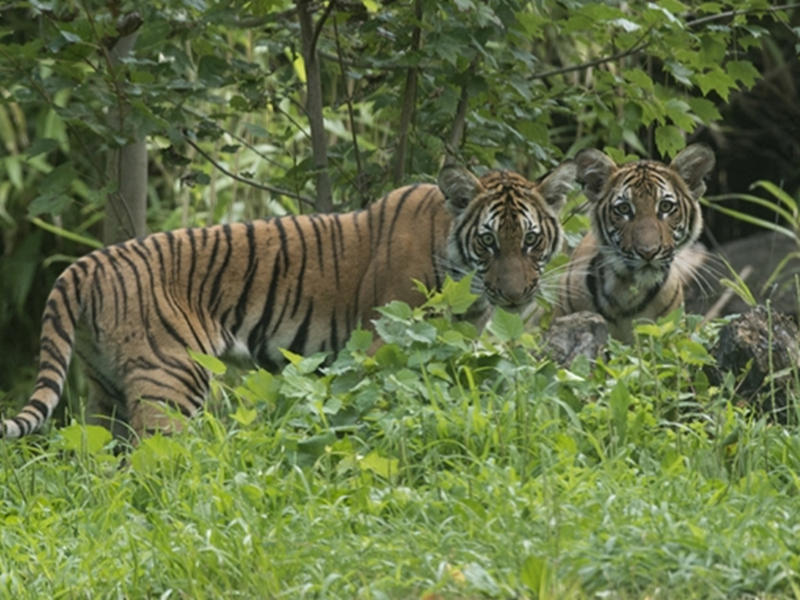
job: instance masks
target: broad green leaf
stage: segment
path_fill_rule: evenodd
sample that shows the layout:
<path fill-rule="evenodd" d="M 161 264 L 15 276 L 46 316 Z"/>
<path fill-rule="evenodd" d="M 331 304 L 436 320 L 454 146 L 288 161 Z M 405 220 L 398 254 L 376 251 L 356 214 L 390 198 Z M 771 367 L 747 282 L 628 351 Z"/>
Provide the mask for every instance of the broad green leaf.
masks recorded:
<path fill-rule="evenodd" d="M 408 321 L 413 317 L 413 312 L 409 305 L 403 302 L 394 300 L 385 306 L 376 308 L 377 311 L 384 316 L 395 321 Z"/>
<path fill-rule="evenodd" d="M 47 194 L 41 195 L 35 198 L 28 207 L 28 216 L 33 218 L 46 213 L 58 216 L 73 203 L 72 198 L 64 194 L 58 193 L 54 194 Z"/>
<path fill-rule="evenodd" d="M 379 455 L 377 451 L 372 451 L 358 461 L 359 466 L 363 469 L 371 471 L 386 479 L 389 479 L 398 475 L 399 463 L 398 459 L 386 458 Z"/>
<path fill-rule="evenodd" d="M 628 69 L 623 72 L 623 77 L 638 88 L 647 92 L 653 92 L 654 88 L 652 79 L 641 68 L 635 68 L 631 69 Z"/>
<path fill-rule="evenodd" d="M 458 281 L 454 282 L 447 276 L 443 287 L 442 296 L 445 303 L 450 306 L 453 313 L 457 315 L 465 313 L 478 297 L 477 295 L 471 292 L 472 279 L 473 275 L 467 275 Z"/>
<path fill-rule="evenodd" d="M 53 150 L 57 149 L 60 143 L 56 140 L 51 138 L 36 138 L 26 152 L 27 157 L 34 157 L 43 154 L 47 154 Z"/>
<path fill-rule="evenodd" d="M 201 366 L 216 375 L 223 375 L 226 371 L 226 366 L 221 360 L 214 356 L 209 355 L 187 348 L 187 351 L 192 359 Z"/>
<path fill-rule="evenodd" d="M 685 145 L 685 141 L 682 132 L 676 127 L 672 125 L 663 125 L 657 127 L 655 131 L 655 139 L 658 150 L 661 155 L 674 157 Z"/>
<path fill-rule="evenodd" d="M 357 329 L 352 332 L 346 345 L 346 349 L 351 352 L 356 351 L 367 352 L 372 345 L 374 337 L 373 332 L 361 329 Z"/>
<path fill-rule="evenodd" d="M 231 418 L 241 424 L 241 425 L 246 427 L 252 424 L 256 420 L 258 412 L 254 409 L 246 408 L 244 406 L 240 405 L 237 410 L 237 411 L 231 414 Z"/>
<path fill-rule="evenodd" d="M 55 168 L 42 179 L 38 187 L 38 192 L 42 195 L 55 195 L 65 193 L 69 188 L 73 181 L 77 176 L 77 172 L 70 163 L 65 163 Z"/>
<path fill-rule="evenodd" d="M 695 127 L 695 122 L 689 113 L 690 105 L 682 100 L 677 98 L 671 98 L 664 104 L 667 115 L 677 127 L 686 132 L 692 132 Z"/>
<path fill-rule="evenodd" d="M 520 315 L 507 312 L 497 307 L 488 328 L 501 342 L 508 342 L 517 339 L 524 333 L 524 323 Z"/>
<path fill-rule="evenodd" d="M 722 118 L 715 104 L 711 101 L 705 98 L 689 97 L 687 101 L 693 111 L 703 122 L 707 124 Z"/>
<path fill-rule="evenodd" d="M 714 91 L 727 101 L 731 89 L 737 89 L 735 81 L 726 73 L 721 69 L 717 67 L 712 69 L 705 73 L 694 74 L 693 78 L 702 91 L 703 95 L 708 95 L 709 92 Z"/>
<path fill-rule="evenodd" d="M 750 88 L 754 85 L 755 81 L 761 77 L 759 72 L 750 61 L 730 61 L 726 63 L 725 67 L 728 73 L 734 80 L 739 81 L 746 87 Z"/>
<path fill-rule="evenodd" d="M 80 452 L 85 451 L 91 455 L 96 455 L 102 451 L 112 439 L 112 435 L 108 429 L 104 427 L 96 425 L 83 425 L 74 423 L 58 431 L 63 439 L 62 445 L 64 450 Z"/>

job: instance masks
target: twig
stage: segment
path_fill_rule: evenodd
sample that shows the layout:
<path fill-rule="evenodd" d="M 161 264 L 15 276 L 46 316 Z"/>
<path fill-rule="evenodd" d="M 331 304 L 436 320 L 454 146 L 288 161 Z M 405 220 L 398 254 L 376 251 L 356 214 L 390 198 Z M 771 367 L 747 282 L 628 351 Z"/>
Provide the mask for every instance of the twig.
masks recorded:
<path fill-rule="evenodd" d="M 184 135 L 184 140 L 216 168 L 226 175 L 237 181 L 244 183 L 250 186 L 294 199 L 313 207 L 316 205 L 313 200 L 298 194 L 279 188 L 260 183 L 248 178 L 237 175 L 227 169 L 203 150 L 192 140 L 188 136 Z"/>
<path fill-rule="evenodd" d="M 772 13 L 787 9 L 800 8 L 800 3 L 799 3 L 763 8 L 754 8 L 746 10 L 733 10 L 700 18 L 687 22 L 687 26 L 692 27 L 721 19 L 733 17 L 737 15 L 746 15 L 756 13 L 767 12 Z"/>
<path fill-rule="evenodd" d="M 731 288 L 726 288 L 717 300 L 706 313 L 703 319 L 703 323 L 706 323 L 711 320 L 717 318 L 735 293 Z M 739 277 L 743 283 L 749 276 L 752 273 L 753 269 L 751 265 L 746 265 L 739 274 Z"/>

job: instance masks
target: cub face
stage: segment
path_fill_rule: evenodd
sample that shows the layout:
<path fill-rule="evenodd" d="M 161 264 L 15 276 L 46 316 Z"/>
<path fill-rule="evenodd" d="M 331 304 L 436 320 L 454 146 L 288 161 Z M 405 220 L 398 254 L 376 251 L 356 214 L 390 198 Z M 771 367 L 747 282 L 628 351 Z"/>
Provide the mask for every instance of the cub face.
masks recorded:
<path fill-rule="evenodd" d="M 713 153 L 706 145 L 693 144 L 681 151 L 669 165 L 649 160 L 641 160 L 618 167 L 604 152 L 593 149 L 582 150 L 575 158 L 578 180 L 584 182 L 584 193 L 592 205 L 592 228 L 606 265 L 620 276 L 637 277 L 637 282 L 647 287 L 664 278 L 677 254 L 695 242 L 702 231 L 702 216 L 698 201 L 706 189 L 703 179 L 712 169 L 715 161 Z"/>

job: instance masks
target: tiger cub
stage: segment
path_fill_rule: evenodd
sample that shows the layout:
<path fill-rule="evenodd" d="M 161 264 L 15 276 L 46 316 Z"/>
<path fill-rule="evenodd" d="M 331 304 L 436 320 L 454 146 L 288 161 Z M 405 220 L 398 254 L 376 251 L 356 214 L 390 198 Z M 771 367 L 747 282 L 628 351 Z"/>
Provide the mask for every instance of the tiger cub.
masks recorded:
<path fill-rule="evenodd" d="M 512 172 L 492 172 L 479 179 L 460 167 L 444 167 L 437 185 L 418 184 L 393 191 L 364 210 L 349 213 L 296 216 L 159 233 L 92 252 L 75 262 L 58 278 L 48 299 L 41 334 L 40 369 L 34 391 L 19 414 L 3 422 L 0 437 L 16 438 L 37 430 L 52 413 L 60 399 L 73 349 L 85 364 L 90 390 L 87 416 L 111 426 L 115 435 L 123 437 L 179 428 L 166 408 L 191 416 L 201 409 L 209 387 L 209 373 L 189 357 L 187 349 L 215 356 L 235 354 L 248 356 L 259 365 L 275 372 L 284 363 L 280 347 L 301 355 L 341 349 L 357 326 L 371 327 L 376 307 L 397 299 L 418 307 L 425 299 L 412 282 L 415 278 L 434 290 L 441 286 L 447 273 L 457 280 L 474 270 L 473 291 L 480 296 L 466 318 L 483 328 L 493 305 L 517 312 L 533 301 L 544 265 L 560 247 L 562 235 L 557 213 L 575 179 L 575 165 L 566 163 L 537 185 Z"/>
<path fill-rule="evenodd" d="M 603 316 L 613 337 L 629 343 L 633 342 L 633 321 L 637 319 L 654 320 L 670 312 L 683 303 L 682 277 L 691 271 L 686 252 L 698 238 L 702 229 L 702 216 L 698 200 L 707 189 L 702 179 L 714 168 L 715 156 L 707 145 L 695 144 L 682 149 L 669 165 L 649 160 L 641 160 L 620 166 L 604 153 L 595 149 L 583 149 L 575 158 L 578 178 L 591 205 L 591 229 L 575 250 L 560 285 L 556 314 L 566 314 L 583 310 L 596 312 Z"/>

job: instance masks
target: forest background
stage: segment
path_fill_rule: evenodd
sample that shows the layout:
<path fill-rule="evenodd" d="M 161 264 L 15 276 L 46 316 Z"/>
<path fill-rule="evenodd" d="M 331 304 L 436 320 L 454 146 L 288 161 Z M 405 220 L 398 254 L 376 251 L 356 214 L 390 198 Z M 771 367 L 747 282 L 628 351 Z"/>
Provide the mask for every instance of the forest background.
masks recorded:
<path fill-rule="evenodd" d="M 25 396 L 37 364 L 39 319 L 53 279 L 73 259 L 97 246 L 154 231 L 279 214 L 359 208 L 402 183 L 434 179 L 445 152 L 480 168 L 509 168 L 535 178 L 586 145 L 607 149 L 619 160 L 636 155 L 668 159 L 688 142 L 704 141 L 716 149 L 719 165 L 708 194 L 744 193 L 755 180 L 770 180 L 793 196 L 800 185 L 800 108 L 798 100 L 798 6 L 757 0 L 741 2 L 677 2 L 490 1 L 406 2 L 175 1 L 150 3 L 53 1 L 7 3 L 0 11 L 0 336 L 15 349 L 0 353 L 0 384 L 4 404 L 17 404 Z M 711 246 L 750 232 L 746 223 L 706 210 Z"/>
<path fill-rule="evenodd" d="M 320 371 L 321 358 L 296 359 L 281 375 L 255 371 L 213 380 L 213 399 L 184 435 L 147 437 L 120 459 L 105 429 L 68 423 L 0 448 L 0 598 L 456 598 L 800 598 L 800 447 L 797 361 L 783 370 L 770 363 L 758 397 L 742 397 L 748 367 L 717 374 L 712 353 L 722 323 L 676 314 L 659 324 L 642 325 L 634 346 L 615 343 L 596 363 L 580 358 L 567 367 L 539 357 L 539 332 L 526 332 L 519 319 L 501 312 L 480 339 L 436 316 L 448 300 L 463 304 L 466 290 L 455 287 L 422 309 L 391 305 L 377 326 L 387 343 L 375 357 L 365 355 L 371 339 L 359 332 L 331 366 Z M 714 147 L 718 165 L 709 184 L 704 241 L 712 249 L 765 228 L 790 242 L 781 259 L 788 282 L 797 265 L 800 173 L 800 5 L 759 0 L 626 2 L 449 0 L 105 2 L 53 0 L 3 3 L 0 18 L 0 413 L 21 405 L 35 376 L 41 312 L 55 277 L 74 258 L 107 243 L 146 232 L 291 213 L 359 208 L 407 181 L 434 181 L 445 153 L 475 169 L 511 168 L 535 179 L 585 146 L 603 148 L 620 161 L 639 156 L 669 159 L 687 143 L 702 141 Z M 579 214 L 565 223 L 573 240 L 587 226 Z"/>

